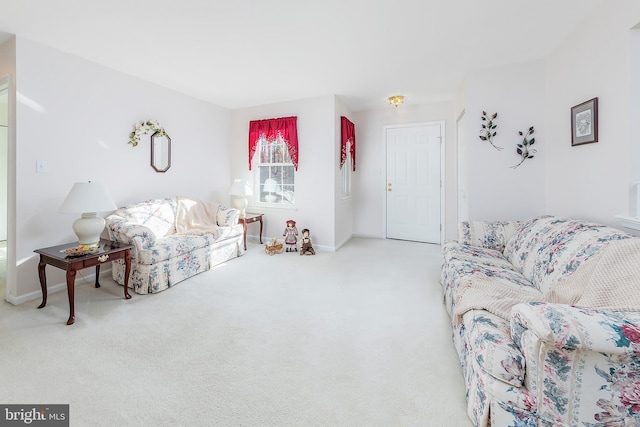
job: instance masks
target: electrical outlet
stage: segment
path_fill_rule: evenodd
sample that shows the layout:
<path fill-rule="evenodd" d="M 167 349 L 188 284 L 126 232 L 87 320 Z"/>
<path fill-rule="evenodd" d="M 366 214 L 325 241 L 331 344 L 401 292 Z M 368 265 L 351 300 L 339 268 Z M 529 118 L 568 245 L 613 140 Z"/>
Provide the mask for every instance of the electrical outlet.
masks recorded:
<path fill-rule="evenodd" d="M 45 173 L 47 170 L 47 164 L 45 161 L 37 160 L 36 163 L 36 172 L 39 173 Z"/>

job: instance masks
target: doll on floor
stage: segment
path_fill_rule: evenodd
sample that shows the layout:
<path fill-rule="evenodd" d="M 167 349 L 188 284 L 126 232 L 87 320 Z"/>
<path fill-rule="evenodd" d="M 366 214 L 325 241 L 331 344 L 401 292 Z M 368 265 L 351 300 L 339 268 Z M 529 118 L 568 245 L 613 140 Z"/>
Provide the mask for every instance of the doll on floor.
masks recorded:
<path fill-rule="evenodd" d="M 286 248 L 286 252 L 298 252 L 297 245 L 297 241 L 298 231 L 296 227 L 296 222 L 293 220 L 288 220 L 286 223 L 286 227 L 284 231 L 283 236 L 285 237 L 284 241 Z"/>
<path fill-rule="evenodd" d="M 300 255 L 315 255 L 315 251 L 313 247 L 312 246 L 312 241 L 310 237 L 310 233 L 309 229 L 304 228 L 302 231 L 302 233 Z"/>

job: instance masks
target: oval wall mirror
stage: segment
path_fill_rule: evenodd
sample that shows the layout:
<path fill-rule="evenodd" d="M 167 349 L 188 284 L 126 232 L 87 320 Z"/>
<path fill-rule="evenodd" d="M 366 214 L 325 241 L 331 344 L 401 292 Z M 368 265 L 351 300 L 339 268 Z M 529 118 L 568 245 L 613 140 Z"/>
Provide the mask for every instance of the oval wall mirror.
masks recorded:
<path fill-rule="evenodd" d="M 162 132 L 155 132 L 151 137 L 151 165 L 156 172 L 165 172 L 171 167 L 171 138 L 166 134 L 162 134 Z"/>

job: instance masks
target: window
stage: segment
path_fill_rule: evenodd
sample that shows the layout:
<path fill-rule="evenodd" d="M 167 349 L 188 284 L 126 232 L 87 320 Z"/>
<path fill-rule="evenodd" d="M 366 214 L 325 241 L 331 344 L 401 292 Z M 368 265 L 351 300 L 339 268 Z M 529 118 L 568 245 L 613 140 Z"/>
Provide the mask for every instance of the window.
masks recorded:
<path fill-rule="evenodd" d="M 346 148 L 347 156 L 341 170 L 342 176 L 342 189 L 341 193 L 342 197 L 347 197 L 351 196 L 351 187 L 352 167 L 353 161 L 350 148 L 351 142 L 349 141 Z"/>
<path fill-rule="evenodd" d="M 290 156 L 288 147 L 281 134 L 278 134 L 274 140 L 270 141 L 264 135 L 259 138 L 257 150 L 258 154 L 255 177 L 256 181 L 255 188 L 259 188 L 258 200 L 255 202 L 277 205 L 291 205 L 295 204 L 295 166 Z"/>
<path fill-rule="evenodd" d="M 352 174 L 355 170 L 356 154 L 356 146 L 355 125 L 346 116 L 341 116 L 341 142 L 340 165 L 342 173 L 342 185 L 341 194 L 343 198 L 351 196 L 351 184 Z"/>

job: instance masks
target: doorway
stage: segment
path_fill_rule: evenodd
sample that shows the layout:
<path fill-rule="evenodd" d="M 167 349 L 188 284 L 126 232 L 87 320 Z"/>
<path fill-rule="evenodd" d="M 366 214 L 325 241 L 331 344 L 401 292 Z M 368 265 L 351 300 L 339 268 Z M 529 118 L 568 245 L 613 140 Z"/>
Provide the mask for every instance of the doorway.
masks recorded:
<path fill-rule="evenodd" d="M 467 170 L 466 166 L 467 162 L 466 131 L 466 122 L 465 111 L 463 110 L 457 121 L 457 172 L 457 222 L 459 223 L 468 220 L 468 207 Z"/>
<path fill-rule="evenodd" d="M 387 184 L 386 193 L 386 238 L 441 244 L 442 216 L 442 170 L 442 143 L 444 135 L 444 122 L 437 122 L 392 126 L 385 127 Z"/>

